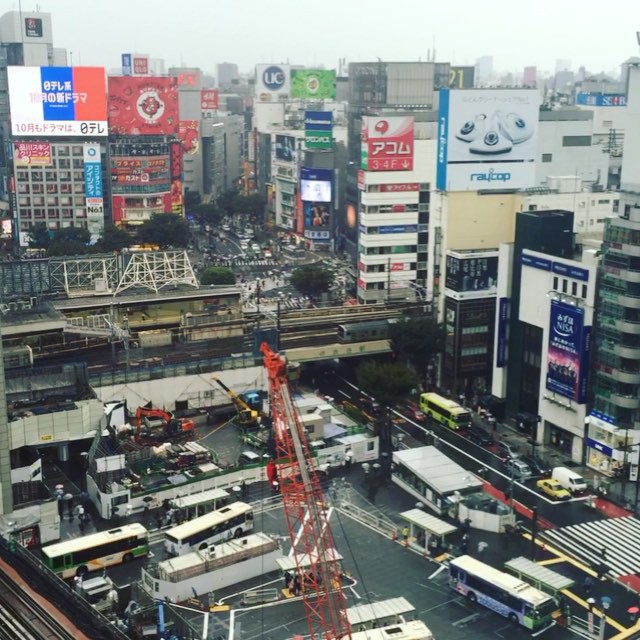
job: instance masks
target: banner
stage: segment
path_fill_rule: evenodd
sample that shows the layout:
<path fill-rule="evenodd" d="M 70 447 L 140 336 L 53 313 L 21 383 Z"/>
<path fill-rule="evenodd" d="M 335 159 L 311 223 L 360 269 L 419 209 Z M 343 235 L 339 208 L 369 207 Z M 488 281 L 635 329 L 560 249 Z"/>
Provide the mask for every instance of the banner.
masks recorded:
<path fill-rule="evenodd" d="M 196 120 L 190 120 L 186 121 L 182 120 L 179 123 L 178 137 L 182 142 L 183 150 L 186 155 L 196 155 L 199 151 L 200 146 L 199 129 L 199 122 Z"/>
<path fill-rule="evenodd" d="M 170 191 L 171 205 L 171 212 L 177 214 L 182 214 L 184 201 L 183 196 L 183 184 L 182 180 L 183 158 L 183 146 L 179 143 L 170 143 L 170 169 L 171 187 Z"/>
<path fill-rule="evenodd" d="M 304 123 L 305 127 L 305 147 L 308 149 L 327 150 L 332 148 L 332 112 L 306 111 Z"/>
<path fill-rule="evenodd" d="M 13 142 L 13 152 L 14 164 L 17 166 L 50 166 L 52 163 L 51 148 L 51 143 L 39 142 Z"/>
<path fill-rule="evenodd" d="M 88 136 L 95 137 L 108 135 L 107 120 L 107 110 L 104 69 L 100 67 L 23 67 L 9 66 L 7 70 L 12 133 L 15 137 L 28 136 L 45 136 L 49 137 L 70 136 Z"/>
<path fill-rule="evenodd" d="M 115 77 L 109 77 L 109 124 L 111 133 L 121 135 L 177 135 L 179 123 L 177 82 L 175 78 L 161 77 Z"/>
<path fill-rule="evenodd" d="M 219 107 L 219 91 L 216 89 L 203 89 L 201 92 L 201 108 L 202 112 L 213 111 L 217 111 Z"/>
<path fill-rule="evenodd" d="M 585 345 L 584 325 L 584 310 L 578 307 L 554 299 L 551 303 L 548 350 L 548 366 L 546 380 L 546 389 L 581 403 L 585 402 L 585 396 L 586 384 L 581 384 L 581 379 L 587 375 L 587 371 L 581 369 L 586 362 L 583 352 L 583 347 L 589 348 L 588 340 L 590 332 L 586 333 L 587 341 Z"/>
<path fill-rule="evenodd" d="M 454 255 L 446 255 L 446 267 L 445 288 L 457 292 L 467 292 L 476 291 L 495 292 L 497 283 L 498 256 L 460 258 Z"/>
<path fill-rule="evenodd" d="M 326 99 L 333 100 L 336 96 L 336 70 L 307 69 L 293 69 L 291 72 L 291 97 L 303 99 Z"/>
<path fill-rule="evenodd" d="M 362 122 L 362 145 L 361 168 L 367 171 L 413 171 L 414 135 L 414 116 L 393 117 L 385 118 L 364 116 Z"/>
<path fill-rule="evenodd" d="M 103 198 L 103 186 L 101 160 L 100 144 L 85 144 L 83 148 L 85 195 L 88 198 Z"/>
<path fill-rule="evenodd" d="M 295 137 L 282 135 L 275 135 L 275 159 L 286 162 L 293 162 L 295 158 Z"/>

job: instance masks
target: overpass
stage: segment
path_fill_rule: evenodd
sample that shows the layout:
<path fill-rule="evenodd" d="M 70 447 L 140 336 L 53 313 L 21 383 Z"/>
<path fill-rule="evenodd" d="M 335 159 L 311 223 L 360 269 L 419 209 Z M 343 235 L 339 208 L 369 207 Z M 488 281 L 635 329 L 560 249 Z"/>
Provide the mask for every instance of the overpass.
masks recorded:
<path fill-rule="evenodd" d="M 349 357 L 372 355 L 391 352 L 392 348 L 389 340 L 377 340 L 375 341 L 363 342 L 344 344 L 337 343 L 318 346 L 302 347 L 289 349 L 285 349 L 284 352 L 288 361 L 301 363 L 326 360 Z"/>

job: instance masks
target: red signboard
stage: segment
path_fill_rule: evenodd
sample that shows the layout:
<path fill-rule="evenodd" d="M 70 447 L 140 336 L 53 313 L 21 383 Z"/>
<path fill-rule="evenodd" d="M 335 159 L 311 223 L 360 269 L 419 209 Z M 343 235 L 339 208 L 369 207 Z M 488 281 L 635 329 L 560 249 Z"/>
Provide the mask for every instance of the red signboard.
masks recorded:
<path fill-rule="evenodd" d="M 182 177 L 183 155 L 183 148 L 181 143 L 174 142 L 170 144 L 170 167 L 171 181 L 170 204 L 172 213 L 183 214 L 183 188 Z"/>
<path fill-rule="evenodd" d="M 133 57 L 133 73 L 136 75 L 146 75 L 149 73 L 148 64 L 148 57 Z"/>
<path fill-rule="evenodd" d="M 191 72 L 180 72 L 177 76 L 177 80 L 178 86 L 193 87 L 197 87 L 198 83 L 198 74 Z"/>
<path fill-rule="evenodd" d="M 189 120 L 185 121 L 181 120 L 179 123 L 179 129 L 178 136 L 182 143 L 183 149 L 186 154 L 193 155 L 198 153 L 200 144 L 199 135 L 199 122 L 196 120 Z"/>
<path fill-rule="evenodd" d="M 396 213 L 397 212 L 405 212 L 406 210 L 406 205 L 402 204 L 394 204 L 396 205 L 392 205 L 392 212 Z"/>
<path fill-rule="evenodd" d="M 50 166 L 52 162 L 51 151 L 51 144 L 43 142 L 14 142 L 14 147 L 13 152 L 14 162 L 16 166 Z"/>
<path fill-rule="evenodd" d="M 399 183 L 397 184 L 384 184 L 380 185 L 380 192 L 404 192 L 419 191 L 420 187 L 419 183 Z"/>
<path fill-rule="evenodd" d="M 404 263 L 391 263 L 391 270 L 392 272 L 399 271 L 403 271 L 404 269 Z"/>
<path fill-rule="evenodd" d="M 413 171 L 414 135 L 414 118 L 410 116 L 396 116 L 387 118 L 379 117 L 363 117 L 362 138 L 362 169 L 369 171 Z"/>
<path fill-rule="evenodd" d="M 359 169 L 357 175 L 357 185 L 358 189 L 364 191 L 365 189 L 365 172 L 361 169 Z"/>
<path fill-rule="evenodd" d="M 206 111 L 217 110 L 219 106 L 219 91 L 211 89 L 206 89 L 201 91 L 201 107 L 202 111 Z"/>
<path fill-rule="evenodd" d="M 178 92 L 175 78 L 143 77 L 122 76 L 109 78 L 109 93 L 108 97 L 109 113 L 109 129 L 111 134 L 130 135 L 174 135 L 178 133 Z"/>

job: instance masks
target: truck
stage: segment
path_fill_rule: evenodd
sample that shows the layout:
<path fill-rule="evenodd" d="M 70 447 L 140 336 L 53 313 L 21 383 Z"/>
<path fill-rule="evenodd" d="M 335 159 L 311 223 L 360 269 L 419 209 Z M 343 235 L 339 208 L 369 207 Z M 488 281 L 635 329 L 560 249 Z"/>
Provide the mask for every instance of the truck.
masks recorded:
<path fill-rule="evenodd" d="M 556 480 L 573 495 L 586 492 L 588 487 L 586 482 L 582 476 L 566 467 L 553 467 L 551 475 L 552 479 Z"/>

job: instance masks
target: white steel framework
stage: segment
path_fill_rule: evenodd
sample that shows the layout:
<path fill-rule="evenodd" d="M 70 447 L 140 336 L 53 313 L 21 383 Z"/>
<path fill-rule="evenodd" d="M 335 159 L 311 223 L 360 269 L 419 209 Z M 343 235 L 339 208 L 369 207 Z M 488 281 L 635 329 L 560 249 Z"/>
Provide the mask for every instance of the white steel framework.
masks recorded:
<path fill-rule="evenodd" d="M 114 294 L 115 295 L 130 288 L 143 287 L 157 292 L 162 288 L 169 285 L 187 285 L 198 289 L 198 283 L 186 251 L 166 251 L 162 252 L 152 252 L 132 253 L 128 262 L 125 267 Z"/>

